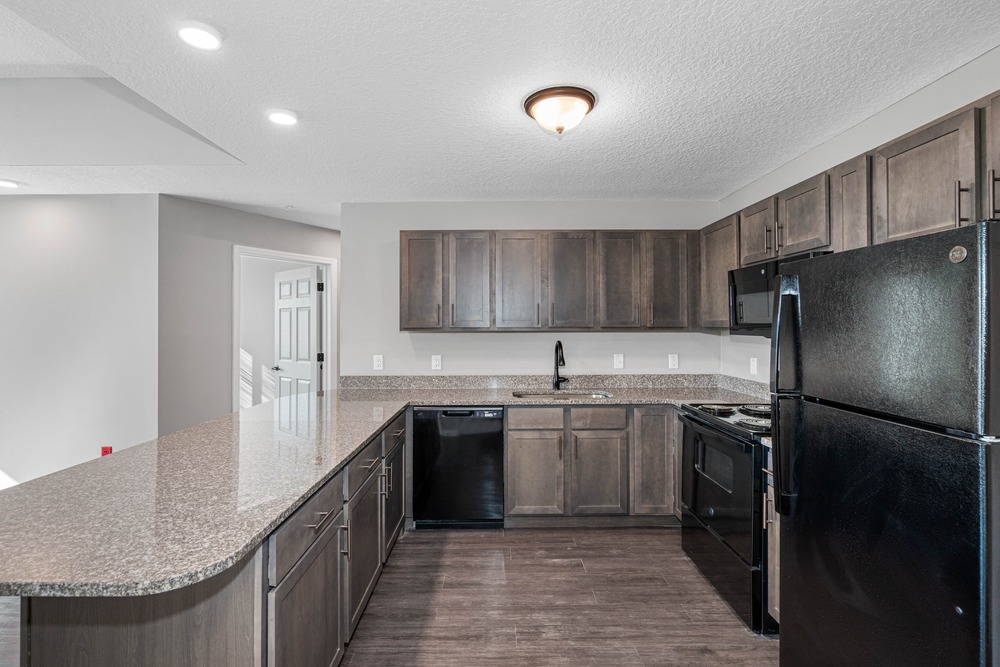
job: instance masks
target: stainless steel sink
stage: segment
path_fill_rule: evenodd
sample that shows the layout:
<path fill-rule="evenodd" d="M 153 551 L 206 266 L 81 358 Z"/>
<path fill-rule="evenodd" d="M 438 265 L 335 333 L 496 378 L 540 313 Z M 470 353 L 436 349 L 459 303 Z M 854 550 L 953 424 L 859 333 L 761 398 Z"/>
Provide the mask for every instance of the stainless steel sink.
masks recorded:
<path fill-rule="evenodd" d="M 514 397 L 519 398 L 542 398 L 554 400 L 604 399 L 612 397 L 612 394 L 604 391 L 594 390 L 577 391 L 567 390 L 516 390 L 512 392 Z"/>

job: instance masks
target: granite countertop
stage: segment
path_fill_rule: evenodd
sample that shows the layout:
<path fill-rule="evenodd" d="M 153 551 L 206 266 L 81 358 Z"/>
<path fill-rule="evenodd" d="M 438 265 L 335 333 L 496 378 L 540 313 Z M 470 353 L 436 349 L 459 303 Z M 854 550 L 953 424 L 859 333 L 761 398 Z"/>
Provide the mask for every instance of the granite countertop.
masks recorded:
<path fill-rule="evenodd" d="M 713 387 L 675 388 L 610 388 L 613 398 L 598 400 L 514 399 L 510 389 L 350 388 L 322 396 L 304 395 L 251 408 L 0 491 L 0 595 L 33 596 L 132 596 L 163 592 L 201 581 L 227 569 L 263 542 L 272 531 L 408 405 L 677 404 L 690 401 L 737 402 L 760 399 L 749 394 Z"/>

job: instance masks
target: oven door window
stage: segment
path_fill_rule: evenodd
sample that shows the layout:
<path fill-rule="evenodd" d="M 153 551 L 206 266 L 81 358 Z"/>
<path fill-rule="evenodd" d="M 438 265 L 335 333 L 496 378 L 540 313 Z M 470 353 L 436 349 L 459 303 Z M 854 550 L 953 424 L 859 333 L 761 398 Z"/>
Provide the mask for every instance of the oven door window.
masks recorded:
<path fill-rule="evenodd" d="M 759 557 L 759 540 L 755 540 L 753 527 L 755 503 L 759 500 L 754 493 L 754 446 L 713 430 L 696 426 L 685 420 L 683 452 L 684 468 L 682 494 L 687 510 L 735 551 L 749 564 L 757 564 Z"/>

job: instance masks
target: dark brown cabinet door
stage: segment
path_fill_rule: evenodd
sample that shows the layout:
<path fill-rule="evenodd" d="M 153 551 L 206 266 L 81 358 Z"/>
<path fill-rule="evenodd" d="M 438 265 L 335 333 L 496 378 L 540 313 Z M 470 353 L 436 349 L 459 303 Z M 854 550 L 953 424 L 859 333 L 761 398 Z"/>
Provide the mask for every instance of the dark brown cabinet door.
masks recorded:
<path fill-rule="evenodd" d="M 701 230 L 701 254 L 700 327 L 716 328 L 729 326 L 729 298 L 728 271 L 739 267 L 739 214 L 734 214 Z"/>
<path fill-rule="evenodd" d="M 755 262 L 774 258 L 776 254 L 776 197 L 770 197 L 762 201 L 744 209 L 740 213 L 739 229 L 740 239 L 739 245 L 741 267 Z"/>
<path fill-rule="evenodd" d="M 544 253 L 544 234 L 539 232 L 497 231 L 495 241 L 496 303 L 495 324 L 497 328 L 537 328 L 541 326 L 542 285 L 541 270 Z"/>
<path fill-rule="evenodd" d="M 492 232 L 453 232 L 448 234 L 448 282 L 449 304 L 446 326 L 450 328 L 489 328 L 491 324 L 491 274 L 490 265 Z"/>
<path fill-rule="evenodd" d="M 443 232 L 417 232 L 401 231 L 400 236 L 400 330 L 442 328 L 443 264 Z"/>
<path fill-rule="evenodd" d="M 404 521 L 404 482 L 405 462 L 404 458 L 405 444 L 400 444 L 385 457 L 382 485 L 383 504 L 382 539 L 382 562 L 387 561 L 389 555 L 403 529 Z"/>
<path fill-rule="evenodd" d="M 995 219 L 1000 218 L 1000 168 L 1000 95 L 992 99 L 986 111 L 986 148 L 985 163 L 987 180 L 984 189 L 984 203 L 982 217 Z"/>
<path fill-rule="evenodd" d="M 676 509 L 675 502 L 677 483 L 676 454 L 677 414 L 673 408 L 662 406 L 638 407 L 634 409 L 630 514 L 674 514 Z"/>
<path fill-rule="evenodd" d="M 879 243 L 930 233 L 976 221 L 975 181 L 977 160 L 975 110 L 970 109 L 927 128 L 876 149 L 873 185 L 873 241 Z"/>
<path fill-rule="evenodd" d="M 571 431 L 570 464 L 570 507 L 572 515 L 593 515 L 626 514 L 628 510 L 628 434 L 627 430 L 575 430 Z"/>
<path fill-rule="evenodd" d="M 341 534 L 344 523 L 344 512 L 340 511 L 308 551 L 277 587 L 268 593 L 268 655 L 267 662 L 269 666 L 306 667 L 336 664 L 342 657 L 344 646 L 341 618 Z"/>
<path fill-rule="evenodd" d="M 827 247 L 830 243 L 830 210 L 827 173 L 822 173 L 783 191 L 777 197 L 776 232 L 775 237 L 778 256 L 787 256 Z"/>
<path fill-rule="evenodd" d="M 640 327 L 640 306 L 642 269 L 641 232 L 633 231 L 615 232 L 598 232 L 598 277 L 599 325 L 603 327 L 616 328 Z"/>
<path fill-rule="evenodd" d="M 507 456 L 505 494 L 505 515 L 562 515 L 564 511 L 564 472 L 563 429 L 557 430 L 541 430 L 507 431 Z"/>
<path fill-rule="evenodd" d="M 594 231 L 573 232 L 550 232 L 549 237 L 548 288 L 549 326 L 555 328 L 592 328 L 594 323 L 595 253 L 595 235 Z"/>
<path fill-rule="evenodd" d="M 346 571 L 345 586 L 347 597 L 346 612 L 344 616 L 344 637 L 348 642 L 357 625 L 383 568 L 380 553 L 381 533 L 380 512 L 381 508 L 380 475 L 373 473 L 347 503 Z"/>
<path fill-rule="evenodd" d="M 683 328 L 688 326 L 688 287 L 689 283 L 688 250 L 689 231 L 652 231 L 644 233 L 644 265 L 642 325 L 649 328 Z"/>
<path fill-rule="evenodd" d="M 831 239 L 830 249 L 836 252 L 867 246 L 870 242 L 871 200 L 870 156 L 862 155 L 829 170 L 830 189 Z"/>

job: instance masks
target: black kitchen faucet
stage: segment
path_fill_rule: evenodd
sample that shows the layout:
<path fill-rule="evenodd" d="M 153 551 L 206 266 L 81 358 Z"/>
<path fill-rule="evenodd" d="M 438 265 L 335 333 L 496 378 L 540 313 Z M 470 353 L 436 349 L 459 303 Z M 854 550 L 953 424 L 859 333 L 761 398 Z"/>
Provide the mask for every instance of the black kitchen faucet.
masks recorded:
<path fill-rule="evenodd" d="M 555 345 L 554 358 L 553 389 L 557 390 L 561 389 L 561 385 L 569 380 L 568 379 L 559 375 L 559 367 L 565 366 L 565 360 L 563 352 L 563 347 L 561 341 L 557 341 Z"/>

